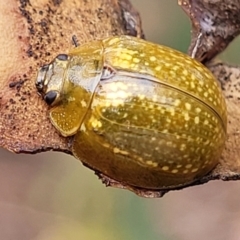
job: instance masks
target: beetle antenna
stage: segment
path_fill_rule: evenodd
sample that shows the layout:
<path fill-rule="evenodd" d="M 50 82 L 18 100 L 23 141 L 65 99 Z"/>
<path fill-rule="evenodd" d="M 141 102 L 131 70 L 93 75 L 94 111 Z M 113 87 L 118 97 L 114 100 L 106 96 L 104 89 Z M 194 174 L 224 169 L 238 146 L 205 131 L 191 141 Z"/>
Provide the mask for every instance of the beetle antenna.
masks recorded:
<path fill-rule="evenodd" d="M 72 41 L 76 48 L 77 47 L 79 46 L 79 43 L 76 35 L 73 35 L 72 37 Z"/>

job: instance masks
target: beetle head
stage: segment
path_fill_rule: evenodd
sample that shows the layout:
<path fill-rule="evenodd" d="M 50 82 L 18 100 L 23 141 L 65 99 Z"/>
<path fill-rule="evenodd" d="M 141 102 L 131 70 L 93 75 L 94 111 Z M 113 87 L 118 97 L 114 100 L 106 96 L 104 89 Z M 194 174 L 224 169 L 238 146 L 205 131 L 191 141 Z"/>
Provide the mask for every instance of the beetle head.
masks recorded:
<path fill-rule="evenodd" d="M 68 55 L 64 54 L 59 54 L 52 62 L 41 67 L 38 73 L 37 79 L 35 83 L 36 87 L 38 91 L 43 97 L 45 101 L 48 105 L 52 106 L 59 102 L 61 99 L 61 93 L 64 81 L 64 75 L 65 71 L 67 68 L 69 58 Z"/>

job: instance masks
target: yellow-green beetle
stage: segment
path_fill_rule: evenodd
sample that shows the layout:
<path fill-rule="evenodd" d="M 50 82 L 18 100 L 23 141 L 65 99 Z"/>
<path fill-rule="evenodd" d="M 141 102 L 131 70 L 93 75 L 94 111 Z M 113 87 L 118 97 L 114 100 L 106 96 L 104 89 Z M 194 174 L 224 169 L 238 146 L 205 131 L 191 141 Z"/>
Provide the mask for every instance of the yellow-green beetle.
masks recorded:
<path fill-rule="evenodd" d="M 67 54 L 59 54 L 51 63 L 44 66 L 40 69 L 37 79 L 36 84 L 38 90 L 50 106 L 50 119 L 55 128 L 65 137 L 74 135 L 72 146 L 72 151 L 75 157 L 91 168 L 125 185 L 148 190 L 163 190 L 177 188 L 191 183 L 211 171 L 217 163 L 224 146 L 227 121 L 225 101 L 218 83 L 209 70 L 197 61 L 184 54 L 170 48 L 154 44 L 138 38 L 127 36 L 119 36 L 91 42 L 75 48 Z"/>

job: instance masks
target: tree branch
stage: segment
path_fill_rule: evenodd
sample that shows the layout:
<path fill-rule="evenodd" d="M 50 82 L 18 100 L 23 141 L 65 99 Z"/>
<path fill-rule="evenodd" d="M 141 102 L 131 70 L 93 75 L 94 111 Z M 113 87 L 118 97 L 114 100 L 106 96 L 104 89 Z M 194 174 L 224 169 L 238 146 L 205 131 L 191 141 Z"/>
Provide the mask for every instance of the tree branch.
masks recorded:
<path fill-rule="evenodd" d="M 119 1 L 109 0 L 77 1 L 72 0 L 54 1 L 47 1 L 16 1 L 16 5 L 5 5 L 4 1 L 0 1 L 0 9 L 5 12 L 1 16 L 3 24 L 2 27 L 8 26 L 8 31 L 1 29 L 3 42 L 1 49 L 2 53 L 1 66 L 3 66 L 0 72 L 1 76 L 0 93 L 0 146 L 14 152 L 19 153 L 25 152 L 33 153 L 50 150 L 55 150 L 71 153 L 67 139 L 59 136 L 59 135 L 48 119 L 48 110 L 46 105 L 37 93 L 35 85 L 35 80 L 37 72 L 40 66 L 50 61 L 59 53 L 64 53 L 73 47 L 71 40 L 73 35 L 76 35 L 80 44 L 95 39 L 100 39 L 110 35 L 132 34 L 141 38 L 142 34 L 140 19 L 138 13 L 133 9 L 128 0 L 123 0 Z"/>

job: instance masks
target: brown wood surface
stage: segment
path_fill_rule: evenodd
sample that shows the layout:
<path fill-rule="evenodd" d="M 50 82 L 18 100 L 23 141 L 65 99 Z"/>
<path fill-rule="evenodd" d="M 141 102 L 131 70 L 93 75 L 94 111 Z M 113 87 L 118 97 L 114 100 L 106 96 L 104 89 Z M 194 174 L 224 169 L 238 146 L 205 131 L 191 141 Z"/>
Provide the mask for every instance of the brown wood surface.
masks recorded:
<path fill-rule="evenodd" d="M 38 94 L 35 87 L 35 81 L 37 72 L 40 66 L 50 61 L 59 53 L 67 53 L 70 48 L 73 48 L 72 40 L 72 36 L 76 34 L 79 44 L 86 42 L 93 39 L 100 39 L 111 35 L 130 34 L 140 37 L 142 35 L 140 19 L 137 12 L 132 9 L 128 1 L 102 0 L 80 1 L 69 0 L 55 1 L 31 1 L 31 5 L 28 1 L 11 0 L 7 5 L 5 0 L 0 1 L 1 19 L 6 23 L 1 25 L 1 50 L 2 54 L 0 76 L 0 146 L 16 153 L 25 152 L 33 153 L 48 150 L 56 150 L 70 152 L 69 145 L 66 139 L 60 136 L 48 120 L 47 111 L 47 107 Z"/>

